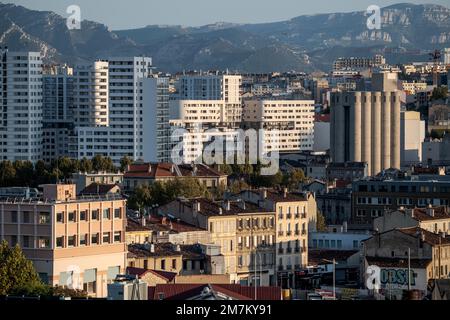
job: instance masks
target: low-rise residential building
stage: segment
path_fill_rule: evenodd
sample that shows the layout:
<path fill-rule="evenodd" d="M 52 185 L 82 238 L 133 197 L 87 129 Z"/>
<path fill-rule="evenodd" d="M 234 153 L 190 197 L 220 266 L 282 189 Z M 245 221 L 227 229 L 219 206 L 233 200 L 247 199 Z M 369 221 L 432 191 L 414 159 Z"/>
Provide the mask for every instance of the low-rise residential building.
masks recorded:
<path fill-rule="evenodd" d="M 221 247 L 220 252 L 224 257 L 224 274 L 230 274 L 232 282 L 239 283 L 252 283 L 256 281 L 261 285 L 267 285 L 274 283 L 275 237 L 275 215 L 273 211 L 246 201 L 227 201 L 216 202 L 204 198 L 184 199 L 180 198 L 158 209 L 160 214 L 169 214 L 189 224 L 208 230 L 211 235 L 211 243 Z M 255 278 L 255 269 L 260 276 Z"/>
<path fill-rule="evenodd" d="M 361 232 L 350 232 L 315 232 L 309 233 L 309 249 L 320 250 L 354 250 L 359 251 L 362 241 L 367 239 L 371 237 L 371 234 L 368 232 L 363 233 Z"/>
<path fill-rule="evenodd" d="M 93 183 L 102 184 L 118 185 L 121 186 L 123 181 L 123 173 L 117 172 L 119 173 L 105 172 L 93 172 L 89 173 L 85 172 L 78 172 L 72 174 L 71 183 L 75 184 L 77 193 L 78 194 L 84 189 Z"/>
<path fill-rule="evenodd" d="M 281 191 L 260 189 L 262 190 L 245 190 L 238 195 L 243 199 L 275 212 L 276 238 L 276 259 L 277 283 L 284 288 L 292 288 L 294 285 L 294 272 L 303 268 L 307 265 L 308 257 L 308 231 L 315 231 L 316 223 L 317 206 L 313 194 L 309 193 L 288 193 L 286 189 Z"/>
<path fill-rule="evenodd" d="M 352 212 L 352 189 L 347 187 L 338 188 L 337 187 L 333 188 L 329 188 L 327 192 L 321 193 L 316 194 L 317 208 L 322 213 L 325 218 L 327 224 L 342 224 L 346 222 L 350 221 Z"/>
<path fill-rule="evenodd" d="M 197 180 L 202 184 L 209 188 L 214 188 L 222 185 L 227 186 L 227 175 L 221 173 L 203 164 L 186 164 L 178 165 L 170 163 L 144 163 L 140 164 L 136 163 L 129 166 L 128 167 L 124 175 L 124 190 L 131 191 L 139 185 L 150 185 L 156 181 L 162 182 L 177 178 L 179 179 L 188 178 L 192 178 Z"/>
<path fill-rule="evenodd" d="M 328 180 L 344 180 L 351 181 L 364 178 L 368 176 L 368 166 L 366 162 L 351 162 L 337 163 L 333 162 L 328 165 L 326 170 L 328 171 L 326 175 Z"/>
<path fill-rule="evenodd" d="M 395 211 L 386 211 L 383 216 L 374 219 L 374 230 L 382 232 L 398 228 L 419 227 L 430 232 L 437 233 L 437 234 L 450 232 L 450 213 L 448 207 L 430 207 L 424 208 L 409 208 L 407 209 L 401 208 Z"/>
<path fill-rule="evenodd" d="M 433 279 L 445 279 L 449 278 L 450 266 L 450 237 L 443 235 L 439 235 L 417 227 L 410 228 L 402 228 L 374 234 L 371 238 L 363 241 L 363 246 L 362 253 L 364 257 L 363 266 L 363 270 L 366 270 L 368 266 L 374 266 L 378 267 L 380 271 L 379 278 L 380 282 L 378 292 L 387 298 L 394 299 L 402 299 L 404 290 L 407 290 L 409 284 L 411 289 L 420 291 L 423 297 L 427 292 L 428 282 Z M 408 275 L 408 260 L 410 260 L 410 272 Z M 368 275 L 366 273 L 364 283 L 367 279 Z"/>
<path fill-rule="evenodd" d="M 76 289 L 85 289 L 91 296 L 100 297 L 107 297 L 106 287 L 117 275 L 124 271 L 126 260 L 125 231 L 125 200 L 118 194 L 95 197 L 96 199 L 76 197 L 76 185 L 59 185 L 44 185 L 42 196 L 21 201 L 6 199 L 0 199 L 0 235 L 2 240 L 6 240 L 10 245 L 20 245 L 26 257 L 32 261 L 35 268 L 43 281 L 52 285 L 58 285 Z"/>

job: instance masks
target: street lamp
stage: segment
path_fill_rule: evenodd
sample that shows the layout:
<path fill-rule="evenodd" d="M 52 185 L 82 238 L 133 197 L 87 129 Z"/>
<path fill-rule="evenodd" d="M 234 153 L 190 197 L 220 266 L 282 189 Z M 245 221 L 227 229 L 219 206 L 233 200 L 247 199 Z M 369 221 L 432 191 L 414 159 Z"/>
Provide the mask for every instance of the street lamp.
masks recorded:
<path fill-rule="evenodd" d="M 334 260 L 322 259 L 322 261 L 332 263 L 333 265 L 333 299 L 336 300 L 336 273 L 335 275 L 336 264 L 338 264 L 335 260 L 335 258 L 332 259 Z"/>

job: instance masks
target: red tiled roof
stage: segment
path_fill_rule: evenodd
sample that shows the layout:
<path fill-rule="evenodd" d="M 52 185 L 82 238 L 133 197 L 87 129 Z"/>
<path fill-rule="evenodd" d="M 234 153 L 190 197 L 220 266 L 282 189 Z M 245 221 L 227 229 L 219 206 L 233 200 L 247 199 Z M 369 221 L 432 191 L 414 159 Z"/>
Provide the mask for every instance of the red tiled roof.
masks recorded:
<path fill-rule="evenodd" d="M 178 165 L 170 163 L 145 163 L 143 164 L 134 164 L 130 165 L 128 169 L 124 174 L 124 178 L 150 178 L 154 179 L 158 178 L 193 177 L 216 177 L 225 176 L 212 168 L 207 166 L 203 164 L 189 165 L 189 164 Z"/>
<path fill-rule="evenodd" d="M 91 183 L 91 184 L 83 189 L 80 193 L 80 195 L 103 195 L 108 193 L 112 191 L 117 185 L 115 184 L 107 184 Z"/>
<path fill-rule="evenodd" d="M 133 275 L 137 275 L 140 278 L 146 274 L 151 273 L 160 277 L 168 281 L 169 282 L 173 280 L 176 276 L 178 274 L 171 272 L 163 271 L 148 269 L 139 268 L 131 267 L 127 267 L 127 274 Z"/>

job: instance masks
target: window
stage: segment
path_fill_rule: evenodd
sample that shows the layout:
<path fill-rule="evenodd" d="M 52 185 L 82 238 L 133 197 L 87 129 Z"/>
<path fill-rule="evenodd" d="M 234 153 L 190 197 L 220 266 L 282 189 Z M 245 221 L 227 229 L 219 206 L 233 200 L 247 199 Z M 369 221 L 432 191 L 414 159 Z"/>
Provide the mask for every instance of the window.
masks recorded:
<path fill-rule="evenodd" d="M 91 244 L 98 244 L 99 242 L 99 234 L 97 233 L 98 234 L 93 234 L 91 237 Z"/>
<path fill-rule="evenodd" d="M 121 218 L 121 210 L 120 208 L 116 208 L 115 210 L 114 208 L 114 218 Z"/>
<path fill-rule="evenodd" d="M 75 222 L 76 220 L 76 211 L 71 211 L 73 212 L 69 212 L 68 215 L 68 221 L 71 222 Z"/>
<path fill-rule="evenodd" d="M 48 237 L 39 237 L 38 242 L 38 248 L 50 248 L 50 238 Z"/>
<path fill-rule="evenodd" d="M 74 236 L 69 236 L 68 239 L 68 246 L 70 247 L 74 247 L 75 245 L 76 237 Z"/>
<path fill-rule="evenodd" d="M 11 211 L 11 222 L 13 223 L 17 223 L 18 221 L 18 215 L 17 211 Z"/>
<path fill-rule="evenodd" d="M 39 224 L 49 224 L 50 222 L 50 214 L 47 212 L 42 212 L 40 213 L 39 214 Z"/>
<path fill-rule="evenodd" d="M 98 220 L 98 210 L 92 210 L 91 213 L 91 220 Z"/>
<path fill-rule="evenodd" d="M 353 248 L 358 248 L 359 246 L 358 240 L 353 240 Z"/>
<path fill-rule="evenodd" d="M 172 259 L 172 269 L 176 269 L 177 267 L 176 259 Z"/>
<path fill-rule="evenodd" d="M 80 221 L 86 221 L 87 219 L 87 212 L 85 209 L 84 211 L 80 211 Z"/>
<path fill-rule="evenodd" d="M 27 248 L 31 247 L 30 246 L 30 236 L 26 235 L 25 234 L 22 238 L 22 247 Z"/>
<path fill-rule="evenodd" d="M 121 232 L 119 231 L 115 232 L 114 233 L 114 242 L 121 242 Z"/>
<path fill-rule="evenodd" d="M 83 246 L 87 245 L 87 234 L 84 234 L 80 235 L 80 246 Z"/>
<path fill-rule="evenodd" d="M 337 240 L 337 248 L 342 248 L 342 240 Z"/>
<path fill-rule="evenodd" d="M 23 221 L 21 222 L 26 223 L 30 223 L 31 221 L 30 216 L 31 218 L 31 213 L 28 211 L 24 211 L 23 214 Z"/>
<path fill-rule="evenodd" d="M 56 219 L 57 223 L 64 223 L 64 213 L 62 212 L 58 212 L 56 215 Z"/>
<path fill-rule="evenodd" d="M 108 208 L 106 209 L 104 209 L 103 212 L 103 219 L 110 219 L 110 209 Z"/>
<path fill-rule="evenodd" d="M 96 293 L 96 276 L 97 270 L 95 269 L 86 269 L 85 271 L 84 269 L 83 282 L 83 290 L 89 293 Z"/>
<path fill-rule="evenodd" d="M 161 270 L 165 270 L 165 259 L 162 259 L 160 263 L 160 266 Z"/>
<path fill-rule="evenodd" d="M 183 260 L 182 265 L 183 263 L 183 270 L 187 270 L 187 260 Z"/>
<path fill-rule="evenodd" d="M 110 233 L 108 232 L 104 232 L 103 234 L 103 238 L 101 239 L 103 239 L 103 243 L 110 243 Z"/>
<path fill-rule="evenodd" d="M 64 245 L 64 237 L 57 237 L 56 240 L 56 247 L 58 248 L 62 248 Z"/>

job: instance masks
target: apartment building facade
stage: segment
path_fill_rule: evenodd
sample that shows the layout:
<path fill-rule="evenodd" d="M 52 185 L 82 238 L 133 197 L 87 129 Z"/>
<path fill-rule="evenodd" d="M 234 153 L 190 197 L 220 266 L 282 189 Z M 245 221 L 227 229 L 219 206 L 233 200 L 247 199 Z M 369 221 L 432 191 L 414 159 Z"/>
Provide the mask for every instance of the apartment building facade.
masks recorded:
<path fill-rule="evenodd" d="M 217 202 L 201 198 L 193 199 L 178 199 L 158 209 L 159 214 L 169 214 L 185 222 L 210 231 L 211 241 L 214 245 L 220 246 L 220 252 L 224 257 L 224 273 L 230 275 L 230 279 L 235 283 L 258 283 L 262 285 L 269 285 L 274 283 L 275 245 L 275 221 L 274 212 L 245 201 L 239 200 Z"/>
<path fill-rule="evenodd" d="M 243 110 L 243 120 L 246 128 L 250 128 L 258 130 L 263 129 L 262 153 L 266 154 L 272 151 L 281 152 L 289 152 L 313 150 L 314 144 L 314 116 L 315 112 L 313 100 L 264 100 L 245 100 Z"/>
<path fill-rule="evenodd" d="M 42 198 L 37 198 L 21 201 L 0 200 L 1 239 L 6 241 L 11 245 L 20 245 L 26 257 L 32 261 L 35 268 L 43 281 L 52 285 L 58 285 L 76 289 L 82 289 L 88 292 L 90 296 L 99 297 L 107 297 L 106 285 L 113 280 L 117 274 L 124 272 L 126 263 L 125 227 L 126 211 L 125 200 L 116 195 L 106 197 L 84 198 L 76 197 L 75 185 L 44 185 Z"/>
<path fill-rule="evenodd" d="M 42 122 L 43 118 L 42 109 L 43 104 L 42 97 L 43 86 L 42 73 L 42 60 L 39 52 L 15 52 L 0 48 L 0 148 L 0 160 L 29 160 L 35 163 L 42 158 Z"/>

